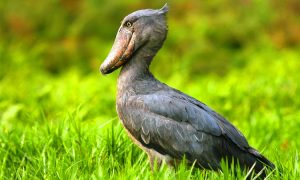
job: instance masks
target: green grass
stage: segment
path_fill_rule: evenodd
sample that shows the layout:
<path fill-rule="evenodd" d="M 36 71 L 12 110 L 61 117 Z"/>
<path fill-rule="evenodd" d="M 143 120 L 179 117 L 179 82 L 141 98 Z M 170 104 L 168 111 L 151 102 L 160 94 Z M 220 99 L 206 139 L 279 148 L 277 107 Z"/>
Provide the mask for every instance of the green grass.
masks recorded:
<path fill-rule="evenodd" d="M 146 155 L 131 142 L 127 136 L 117 117 L 115 109 L 115 86 L 117 73 L 111 76 L 103 77 L 96 72 L 89 74 L 82 74 L 76 69 L 72 69 L 58 76 L 52 76 L 39 71 L 38 75 L 22 70 L 18 77 L 12 72 L 2 78 L 0 88 L 1 92 L 0 153 L 0 179 L 7 179 L 105 179 L 109 178 L 116 179 L 188 179 L 213 179 L 217 178 L 224 179 L 244 178 L 248 172 L 240 172 L 236 174 L 227 166 L 223 164 L 223 172 L 216 172 L 191 169 L 182 164 L 177 171 L 164 166 L 156 172 L 151 173 Z M 164 79 L 165 82 L 201 100 L 225 116 L 244 133 L 251 145 L 259 150 L 275 164 L 277 168 L 269 174 L 271 179 L 296 179 L 300 177 L 299 167 L 298 150 L 300 146 L 299 136 L 300 122 L 299 74 L 298 67 L 300 67 L 299 54 L 289 51 L 268 52 L 253 54 L 253 59 L 247 66 L 241 69 L 234 69 L 222 77 L 213 75 L 201 76 L 196 76 L 188 78 L 180 77 L 180 71 L 170 77 Z M 276 55 L 276 59 L 271 58 Z"/>

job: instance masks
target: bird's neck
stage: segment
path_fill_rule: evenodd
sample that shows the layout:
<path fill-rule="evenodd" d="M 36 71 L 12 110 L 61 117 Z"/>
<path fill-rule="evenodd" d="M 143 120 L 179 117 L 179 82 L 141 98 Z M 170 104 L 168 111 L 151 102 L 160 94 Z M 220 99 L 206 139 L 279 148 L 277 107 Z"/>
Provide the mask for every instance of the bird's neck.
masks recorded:
<path fill-rule="evenodd" d="M 118 78 L 118 94 L 121 94 L 128 90 L 129 90 L 135 87 L 138 83 L 139 82 L 144 81 L 144 82 L 148 80 L 150 81 L 154 79 L 154 78 L 150 71 L 149 72 L 149 67 L 154 56 L 155 56 L 156 52 L 152 51 L 147 51 L 147 49 L 140 49 L 136 54 L 132 56 L 132 58 L 128 60 L 128 61 L 122 68 L 120 74 Z"/>

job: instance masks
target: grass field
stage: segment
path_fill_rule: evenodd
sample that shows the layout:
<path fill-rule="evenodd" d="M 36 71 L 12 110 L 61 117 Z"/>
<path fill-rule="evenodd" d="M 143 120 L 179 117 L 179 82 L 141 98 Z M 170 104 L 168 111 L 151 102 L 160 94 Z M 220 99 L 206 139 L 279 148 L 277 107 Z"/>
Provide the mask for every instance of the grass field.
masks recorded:
<path fill-rule="evenodd" d="M 98 68 L 109 50 L 121 19 L 126 13 L 139 8 L 158 7 L 158 4 L 130 2 L 125 1 L 120 4 L 99 3 L 92 1 L 78 1 L 80 5 L 69 6 L 52 1 L 37 2 L 35 9 L 24 1 L 21 7 L 18 1 L 13 0 L 9 3 L 0 2 L 0 9 L 5 15 L 0 18 L 0 179 L 236 179 L 245 179 L 247 172 L 234 173 L 224 162 L 222 171 L 216 172 L 193 169 L 182 164 L 176 171 L 165 166 L 155 172 L 151 172 L 146 154 L 134 145 L 127 136 L 117 116 L 115 105 L 117 72 L 107 76 L 100 75 Z M 171 4 L 169 19 L 169 35 L 165 45 L 153 62 L 152 71 L 161 81 L 194 97 L 203 102 L 224 116 L 243 132 L 250 144 L 261 152 L 276 165 L 276 170 L 269 172 L 268 179 L 300 179 L 299 155 L 300 143 L 299 137 L 300 127 L 300 51 L 297 31 L 297 17 L 282 21 L 273 12 L 290 13 L 290 6 L 272 6 L 270 1 L 256 1 L 250 6 L 241 5 L 233 7 L 224 1 L 220 1 L 221 5 L 207 2 L 198 6 L 196 0 L 185 3 L 178 1 Z M 287 37 L 281 33 L 289 32 Z M 189 10 L 182 12 L 182 7 Z"/>

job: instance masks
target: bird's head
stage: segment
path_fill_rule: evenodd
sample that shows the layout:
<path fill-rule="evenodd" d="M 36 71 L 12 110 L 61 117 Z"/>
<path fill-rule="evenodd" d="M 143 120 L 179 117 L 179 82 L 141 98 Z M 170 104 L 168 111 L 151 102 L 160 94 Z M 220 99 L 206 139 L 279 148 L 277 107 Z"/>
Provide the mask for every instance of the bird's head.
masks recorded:
<path fill-rule="evenodd" d="M 162 45 L 166 37 L 167 33 L 166 14 L 168 11 L 168 6 L 166 3 L 162 8 L 157 10 L 149 9 L 142 10 L 136 11 L 130 14 L 124 18 L 119 29 L 114 43 L 110 52 L 100 67 L 101 74 L 108 74 L 112 72 L 117 69 L 131 59 L 137 52 L 146 47 L 152 51 L 157 52 Z"/>

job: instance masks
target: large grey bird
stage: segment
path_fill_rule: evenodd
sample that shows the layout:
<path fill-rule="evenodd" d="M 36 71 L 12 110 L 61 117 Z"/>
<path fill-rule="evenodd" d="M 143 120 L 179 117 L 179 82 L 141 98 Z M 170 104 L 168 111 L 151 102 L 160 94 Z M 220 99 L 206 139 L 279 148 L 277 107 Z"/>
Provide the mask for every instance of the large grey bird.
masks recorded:
<path fill-rule="evenodd" d="M 162 46 L 167 34 L 166 14 L 168 10 L 168 6 L 166 5 L 162 8 L 157 10 L 151 9 L 140 10 L 132 13 L 125 17 L 121 24 L 111 51 L 101 66 L 100 71 L 104 74 L 110 73 L 122 66 L 117 85 L 117 111 L 120 119 L 131 139 L 148 154 L 151 167 L 157 162 L 159 164 L 164 161 L 173 166 L 185 157 L 189 164 L 195 163 L 196 167 L 215 170 L 220 169 L 220 163 L 222 159 L 237 162 L 244 168 L 250 168 L 254 165 L 254 169 L 257 173 L 267 166 L 272 168 L 275 166 L 256 150 L 250 146 L 244 136 L 233 125 L 220 115 L 201 102 L 185 94 L 162 83 L 155 78 L 149 70 L 150 63 L 155 55 Z"/>

